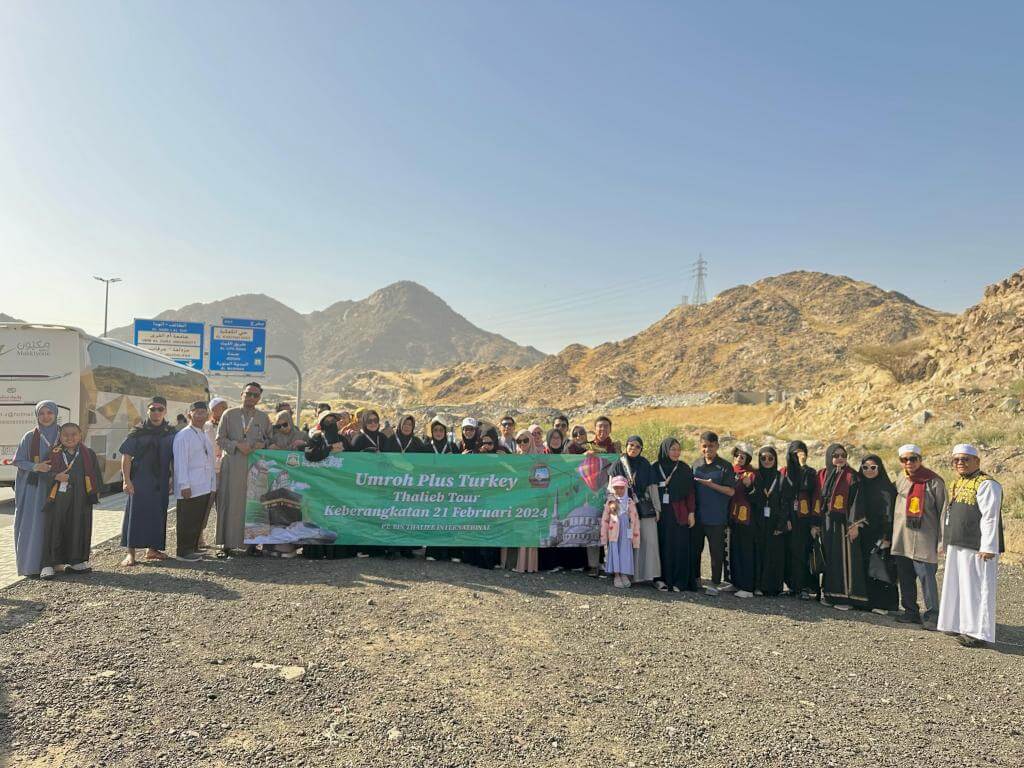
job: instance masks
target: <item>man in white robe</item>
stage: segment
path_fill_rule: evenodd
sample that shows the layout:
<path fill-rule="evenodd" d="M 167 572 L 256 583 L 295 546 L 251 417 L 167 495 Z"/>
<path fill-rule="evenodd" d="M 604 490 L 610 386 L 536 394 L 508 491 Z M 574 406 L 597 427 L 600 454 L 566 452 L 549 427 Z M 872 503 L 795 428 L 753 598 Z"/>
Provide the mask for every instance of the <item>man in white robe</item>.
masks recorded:
<path fill-rule="evenodd" d="M 978 451 L 973 445 L 961 444 L 953 448 L 953 465 L 957 475 L 943 514 L 943 542 L 946 552 L 946 565 L 937 627 L 941 631 L 955 636 L 960 644 L 966 647 L 981 647 L 995 640 L 995 617 L 998 559 L 1004 549 L 1001 516 L 1002 489 L 999 483 L 981 471 Z"/>

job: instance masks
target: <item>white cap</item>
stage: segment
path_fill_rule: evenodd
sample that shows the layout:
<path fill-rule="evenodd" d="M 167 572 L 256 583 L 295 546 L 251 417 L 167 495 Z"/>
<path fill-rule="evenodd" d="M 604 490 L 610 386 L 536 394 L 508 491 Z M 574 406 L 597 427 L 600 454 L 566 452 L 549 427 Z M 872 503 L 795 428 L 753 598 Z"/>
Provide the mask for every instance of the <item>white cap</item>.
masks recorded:
<path fill-rule="evenodd" d="M 464 427 L 471 427 L 476 428 L 480 425 L 477 420 L 471 417 L 467 417 L 463 419 L 461 426 Z"/>
<path fill-rule="evenodd" d="M 213 397 L 209 402 L 209 409 L 211 410 L 220 404 L 227 404 L 227 400 L 223 398 L 219 397 Z"/>
<path fill-rule="evenodd" d="M 959 444 L 953 447 L 952 452 L 953 455 L 966 455 L 975 457 L 979 457 L 979 452 L 972 444 Z"/>
<path fill-rule="evenodd" d="M 911 455 L 915 455 L 919 456 L 923 455 L 921 448 L 915 444 L 905 444 L 898 449 L 898 456 Z"/>

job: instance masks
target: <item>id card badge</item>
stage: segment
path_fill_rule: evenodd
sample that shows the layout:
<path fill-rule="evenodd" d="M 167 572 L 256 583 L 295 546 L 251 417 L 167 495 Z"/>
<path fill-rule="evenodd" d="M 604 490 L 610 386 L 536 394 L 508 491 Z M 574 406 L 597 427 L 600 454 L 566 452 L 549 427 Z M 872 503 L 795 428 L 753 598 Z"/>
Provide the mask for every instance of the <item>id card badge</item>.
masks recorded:
<path fill-rule="evenodd" d="M 769 518 L 771 514 L 771 510 L 769 506 L 765 506 L 763 509 L 763 514 L 764 518 Z"/>
<path fill-rule="evenodd" d="M 667 491 L 662 494 L 662 503 L 665 504 L 669 504 L 670 502 L 669 495 Z"/>
<path fill-rule="evenodd" d="M 66 481 L 62 481 L 64 482 L 61 482 L 58 488 L 58 492 L 62 493 L 67 492 L 68 486 L 68 482 Z"/>

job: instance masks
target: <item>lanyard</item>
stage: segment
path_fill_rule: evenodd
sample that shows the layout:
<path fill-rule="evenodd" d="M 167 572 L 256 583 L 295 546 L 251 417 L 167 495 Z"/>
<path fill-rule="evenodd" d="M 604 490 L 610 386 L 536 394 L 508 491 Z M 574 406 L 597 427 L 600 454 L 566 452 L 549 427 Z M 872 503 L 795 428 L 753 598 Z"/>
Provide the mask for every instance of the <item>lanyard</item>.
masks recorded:
<path fill-rule="evenodd" d="M 67 451 L 62 451 L 64 459 L 66 466 L 64 471 L 67 473 L 70 473 L 70 471 L 79 457 L 80 453 L 80 449 L 78 449 L 73 456 L 69 463 Z"/>
<path fill-rule="evenodd" d="M 197 437 L 199 437 L 203 447 L 204 453 L 209 458 L 209 451 L 208 444 L 209 442 L 205 433 L 206 432 L 201 432 L 194 427 L 190 425 L 189 429 L 190 428 Z"/>

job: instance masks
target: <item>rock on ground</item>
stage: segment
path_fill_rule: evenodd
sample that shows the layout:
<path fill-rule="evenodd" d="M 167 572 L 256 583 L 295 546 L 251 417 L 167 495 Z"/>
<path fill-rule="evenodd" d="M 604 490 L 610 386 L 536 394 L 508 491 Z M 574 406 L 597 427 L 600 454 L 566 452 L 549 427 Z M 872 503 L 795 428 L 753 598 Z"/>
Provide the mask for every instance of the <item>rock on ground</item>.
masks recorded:
<path fill-rule="evenodd" d="M 322 561 L 255 559 L 117 567 L 118 551 L 108 544 L 95 557 L 95 574 L 27 582 L 0 591 L 0 757 L 0 766 L 62 768 L 82 766 L 573 766 L 975 766 L 1019 768 L 1024 750 L 1024 570 L 1004 567 L 1000 583 L 999 647 L 967 651 L 942 634 L 896 625 L 889 619 L 788 600 L 664 595 L 644 587 L 623 592 L 579 574 L 521 575 L 448 563 L 383 559 Z"/>

